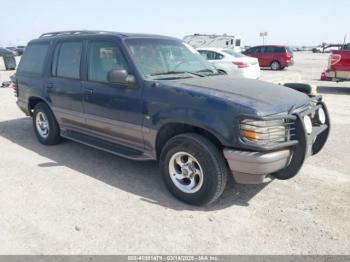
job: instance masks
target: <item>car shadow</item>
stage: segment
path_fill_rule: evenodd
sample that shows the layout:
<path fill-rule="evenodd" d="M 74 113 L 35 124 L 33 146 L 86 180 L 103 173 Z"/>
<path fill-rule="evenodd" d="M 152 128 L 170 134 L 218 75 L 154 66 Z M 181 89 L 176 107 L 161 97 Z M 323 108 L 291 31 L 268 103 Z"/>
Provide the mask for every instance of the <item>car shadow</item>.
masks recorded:
<path fill-rule="evenodd" d="M 343 87 L 325 86 L 318 86 L 317 91 L 321 94 L 337 94 L 344 95 L 342 94 L 349 95 L 350 93 L 350 87 Z"/>
<path fill-rule="evenodd" d="M 139 196 L 141 200 L 150 203 L 177 210 L 192 210 L 209 211 L 225 209 L 233 205 L 244 206 L 249 206 L 249 201 L 267 185 L 235 185 L 231 178 L 224 193 L 218 201 L 211 205 L 203 207 L 196 207 L 185 204 L 175 199 L 168 191 L 162 181 L 157 161 L 141 162 L 129 160 L 77 143 L 70 141 L 66 141 L 60 145 L 52 146 L 45 146 L 39 143 L 36 138 L 32 129 L 32 123 L 31 118 L 27 117 L 0 122 L 0 136 L 24 148 L 44 157 L 48 160 L 38 164 L 39 168 L 50 168 L 60 166 L 64 166 L 91 177 L 119 189 Z"/>

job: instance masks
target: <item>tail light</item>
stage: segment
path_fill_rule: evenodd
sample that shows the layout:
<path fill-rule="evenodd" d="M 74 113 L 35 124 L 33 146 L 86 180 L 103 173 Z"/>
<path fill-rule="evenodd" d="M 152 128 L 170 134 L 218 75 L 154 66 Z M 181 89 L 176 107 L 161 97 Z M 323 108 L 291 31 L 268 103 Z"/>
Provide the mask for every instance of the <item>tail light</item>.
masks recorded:
<path fill-rule="evenodd" d="M 341 59 L 341 55 L 339 54 L 331 54 L 329 58 L 328 65 L 329 68 L 334 65 L 338 63 Z"/>
<path fill-rule="evenodd" d="M 249 66 L 247 63 L 239 61 L 233 61 L 232 63 L 238 66 L 238 68 L 245 68 Z"/>
<path fill-rule="evenodd" d="M 16 97 L 18 97 L 19 90 L 18 89 L 18 83 L 16 79 L 14 82 L 13 80 L 12 87 L 13 89 Z"/>

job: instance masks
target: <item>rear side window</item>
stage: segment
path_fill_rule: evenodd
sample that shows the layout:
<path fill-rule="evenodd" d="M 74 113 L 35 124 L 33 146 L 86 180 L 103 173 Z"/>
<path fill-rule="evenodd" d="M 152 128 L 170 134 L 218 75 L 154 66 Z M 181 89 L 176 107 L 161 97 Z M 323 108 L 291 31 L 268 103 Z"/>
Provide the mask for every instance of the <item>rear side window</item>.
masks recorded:
<path fill-rule="evenodd" d="M 65 42 L 61 44 L 56 47 L 54 55 L 54 59 L 52 67 L 52 75 L 59 77 L 75 79 L 80 79 L 80 67 L 82 48 L 82 42 L 79 41 L 75 42 Z"/>
<path fill-rule="evenodd" d="M 205 59 L 210 60 L 220 60 L 224 58 L 224 56 L 223 55 L 212 51 L 201 50 L 199 51 L 198 51 Z"/>
<path fill-rule="evenodd" d="M 48 51 L 49 44 L 47 43 L 39 43 L 37 44 L 31 44 L 27 47 L 25 52 L 21 60 L 21 62 L 18 70 L 19 72 L 37 74 L 41 74 L 43 71 L 45 59 Z"/>

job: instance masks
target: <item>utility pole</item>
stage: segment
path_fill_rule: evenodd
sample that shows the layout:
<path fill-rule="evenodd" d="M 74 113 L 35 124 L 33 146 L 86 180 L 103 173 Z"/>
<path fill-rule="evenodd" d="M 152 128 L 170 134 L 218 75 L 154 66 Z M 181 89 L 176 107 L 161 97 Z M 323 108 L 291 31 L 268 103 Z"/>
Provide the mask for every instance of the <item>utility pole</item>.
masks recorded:
<path fill-rule="evenodd" d="M 269 36 L 268 35 L 268 32 L 260 32 L 260 37 L 262 37 L 263 41 L 263 46 L 265 43 L 265 37 Z"/>

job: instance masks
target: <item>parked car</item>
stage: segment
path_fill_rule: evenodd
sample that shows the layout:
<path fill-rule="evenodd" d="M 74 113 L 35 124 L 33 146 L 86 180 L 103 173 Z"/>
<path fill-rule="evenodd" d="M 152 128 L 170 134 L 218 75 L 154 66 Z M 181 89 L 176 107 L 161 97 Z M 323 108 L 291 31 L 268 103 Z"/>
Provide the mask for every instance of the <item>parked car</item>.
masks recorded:
<path fill-rule="evenodd" d="M 243 55 L 243 54 L 230 49 L 216 48 L 198 48 L 197 51 L 207 60 L 212 64 L 219 70 L 230 75 L 234 75 L 235 76 L 240 75 L 246 78 L 250 78 L 255 79 L 259 78 L 261 74 L 259 64 L 257 59 Z"/>
<path fill-rule="evenodd" d="M 348 49 L 346 44 L 341 50 L 336 51 L 332 51 L 328 61 L 328 66 L 324 74 L 321 78 L 323 80 L 344 81 L 349 81 L 350 79 L 350 48 Z"/>
<path fill-rule="evenodd" d="M 6 47 L 6 49 L 10 50 L 15 54 L 13 55 L 20 56 L 23 54 L 23 53 L 25 49 L 25 46 L 14 46 L 12 47 Z"/>
<path fill-rule="evenodd" d="M 2 57 L 9 56 L 13 56 L 17 54 L 13 51 L 6 48 L 4 48 L 0 47 L 0 56 L 4 56 Z"/>
<path fill-rule="evenodd" d="M 158 160 L 164 181 L 171 193 L 182 201 L 196 205 L 212 203 L 221 195 L 225 187 L 228 176 L 232 174 L 237 183 L 266 183 L 270 178 L 287 179 L 296 175 L 307 157 L 318 153 L 326 142 L 329 131 L 329 115 L 325 104 L 319 96 L 312 98 L 302 93 L 286 87 L 256 80 L 230 77 L 219 73 L 215 68 L 201 57 L 195 49 L 175 38 L 151 35 L 89 31 L 70 31 L 43 34 L 39 39 L 32 40 L 28 45 L 16 73 L 14 87 L 17 97 L 17 104 L 26 115 L 32 116 L 34 131 L 39 141 L 46 146 L 60 143 L 63 137 L 133 160 Z"/>
<path fill-rule="evenodd" d="M 264 46 L 259 46 L 253 47 L 243 52 L 245 55 L 257 58 L 259 61 L 260 67 L 268 67 L 274 70 L 280 70 L 285 68 L 294 64 L 293 51 L 289 47 L 283 46 L 266 45 Z"/>
<path fill-rule="evenodd" d="M 6 49 L 11 51 L 15 57 L 16 55 L 17 57 L 18 53 L 16 50 L 16 47 L 6 47 Z"/>

